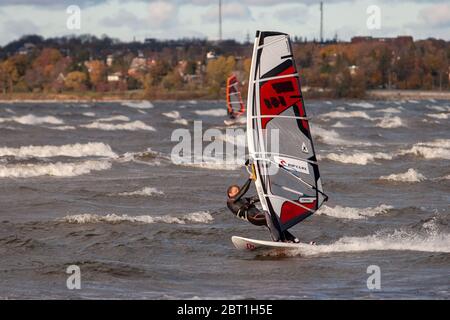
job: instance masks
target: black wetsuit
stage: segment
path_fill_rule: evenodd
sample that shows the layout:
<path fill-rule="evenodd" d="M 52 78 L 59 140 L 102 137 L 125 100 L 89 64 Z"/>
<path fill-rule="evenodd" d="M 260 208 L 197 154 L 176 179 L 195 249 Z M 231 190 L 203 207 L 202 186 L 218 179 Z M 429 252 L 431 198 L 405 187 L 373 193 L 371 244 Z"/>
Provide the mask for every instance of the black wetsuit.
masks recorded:
<path fill-rule="evenodd" d="M 286 230 L 280 233 L 274 225 L 271 219 L 269 214 L 262 212 L 256 208 L 254 204 L 260 201 L 258 196 L 248 197 L 243 197 L 248 190 L 251 184 L 252 180 L 248 179 L 246 183 L 242 186 L 239 192 L 236 196 L 232 198 L 228 198 L 227 202 L 227 206 L 233 214 L 239 218 L 258 226 L 264 226 L 268 227 L 272 237 L 273 241 L 283 241 L 298 242 L 298 239 Z"/>
<path fill-rule="evenodd" d="M 248 197 L 243 197 L 248 190 L 251 184 L 252 179 L 248 179 L 246 183 L 242 187 L 237 195 L 233 198 L 229 198 L 227 202 L 227 206 L 230 210 L 235 215 L 239 218 L 258 226 L 266 226 L 267 224 L 265 214 L 256 208 L 254 204 L 260 201 L 259 200 L 258 196 Z"/>

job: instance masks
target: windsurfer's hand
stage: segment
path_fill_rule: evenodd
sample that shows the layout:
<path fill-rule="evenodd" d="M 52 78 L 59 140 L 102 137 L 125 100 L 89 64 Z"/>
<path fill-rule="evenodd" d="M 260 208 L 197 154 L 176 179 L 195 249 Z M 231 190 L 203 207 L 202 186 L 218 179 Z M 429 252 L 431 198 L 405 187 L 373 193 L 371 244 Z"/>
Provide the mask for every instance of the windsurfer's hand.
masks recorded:
<path fill-rule="evenodd" d="M 256 176 L 254 172 L 251 172 L 250 175 L 250 179 L 254 181 L 256 180 Z"/>

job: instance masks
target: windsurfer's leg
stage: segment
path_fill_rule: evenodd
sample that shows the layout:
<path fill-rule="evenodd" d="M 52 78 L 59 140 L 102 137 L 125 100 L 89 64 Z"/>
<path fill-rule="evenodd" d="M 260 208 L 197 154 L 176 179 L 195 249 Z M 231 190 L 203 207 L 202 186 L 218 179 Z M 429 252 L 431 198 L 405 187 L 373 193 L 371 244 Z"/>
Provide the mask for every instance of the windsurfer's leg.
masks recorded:
<path fill-rule="evenodd" d="M 265 214 L 255 208 L 252 208 L 247 211 L 247 217 L 248 221 L 254 225 L 259 226 L 265 226 L 267 225 L 266 218 Z"/>

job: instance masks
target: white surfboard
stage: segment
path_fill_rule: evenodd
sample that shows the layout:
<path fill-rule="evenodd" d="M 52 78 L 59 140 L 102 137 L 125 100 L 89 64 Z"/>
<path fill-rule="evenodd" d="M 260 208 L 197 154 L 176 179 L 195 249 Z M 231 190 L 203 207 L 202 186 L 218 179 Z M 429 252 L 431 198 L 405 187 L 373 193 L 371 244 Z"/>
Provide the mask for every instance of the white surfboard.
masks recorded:
<path fill-rule="evenodd" d="M 260 250 L 258 251 L 267 250 L 278 250 L 276 251 L 293 250 L 298 249 L 303 247 L 307 244 L 295 243 L 276 242 L 270 241 L 258 240 L 241 237 L 237 236 L 233 236 L 232 241 L 235 247 L 240 250 L 251 251 Z"/>

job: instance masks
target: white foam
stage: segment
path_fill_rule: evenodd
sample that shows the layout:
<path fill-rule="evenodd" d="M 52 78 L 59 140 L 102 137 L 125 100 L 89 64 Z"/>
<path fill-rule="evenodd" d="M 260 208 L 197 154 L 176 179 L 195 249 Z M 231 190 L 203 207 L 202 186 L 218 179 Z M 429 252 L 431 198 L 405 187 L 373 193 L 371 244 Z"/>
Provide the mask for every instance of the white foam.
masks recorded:
<path fill-rule="evenodd" d="M 80 143 L 57 146 L 50 145 L 40 146 L 24 146 L 17 148 L 12 148 L 4 147 L 0 148 L 0 156 L 29 157 L 36 157 L 41 158 L 62 156 L 73 157 L 102 156 L 100 157 L 114 157 L 118 156 L 114 153 L 109 145 L 102 143 L 89 142 L 91 143 L 81 144 Z"/>
<path fill-rule="evenodd" d="M 64 131 L 72 130 L 76 130 L 76 127 L 72 126 L 71 126 L 65 125 L 67 126 L 47 126 L 46 128 L 48 129 Z"/>
<path fill-rule="evenodd" d="M 427 114 L 425 115 L 431 118 L 442 120 L 449 119 L 450 115 L 450 113 L 439 113 L 435 114 Z"/>
<path fill-rule="evenodd" d="M 236 135 L 230 134 L 226 134 L 228 133 L 223 134 L 218 137 L 217 136 L 217 140 L 223 141 L 232 145 L 243 147 L 245 148 L 247 144 L 247 137 L 245 133 L 246 132 L 237 132 L 237 134 Z"/>
<path fill-rule="evenodd" d="M 419 104 L 420 102 L 416 100 L 408 100 L 407 102 L 411 103 L 412 104 Z"/>
<path fill-rule="evenodd" d="M 122 115 L 116 115 L 118 116 L 113 116 L 105 118 L 101 118 L 96 121 L 101 122 L 108 122 L 121 121 L 126 122 L 130 121 L 130 118 L 126 116 Z"/>
<path fill-rule="evenodd" d="M 0 165 L 0 178 L 25 178 L 43 176 L 66 177 L 72 177 L 87 174 L 93 171 L 107 170 L 111 168 L 111 164 L 107 161 L 100 161 L 88 160 L 88 161 L 73 163 L 61 163 L 61 162 L 45 164 L 33 164 L 11 165 Z"/>
<path fill-rule="evenodd" d="M 357 103 L 348 103 L 349 106 L 365 108 L 365 109 L 369 109 L 374 108 L 374 105 L 370 103 L 366 102 L 361 102 Z"/>
<path fill-rule="evenodd" d="M 163 113 L 161 114 L 165 116 L 166 117 L 171 119 L 175 119 L 171 122 L 175 124 L 188 125 L 188 121 L 185 119 L 181 118 L 181 115 L 179 111 L 169 111 L 171 112 Z"/>
<path fill-rule="evenodd" d="M 182 166 L 198 168 L 213 170 L 227 170 L 232 171 L 241 169 L 244 164 L 244 160 L 240 161 L 236 161 L 232 156 L 232 161 L 228 161 L 219 156 L 214 158 L 210 157 L 205 157 L 204 155 L 202 159 L 188 159 L 188 157 L 184 158 L 178 157 L 173 155 L 171 159 L 174 164 Z"/>
<path fill-rule="evenodd" d="M 188 102 L 188 103 L 194 105 L 198 104 L 199 103 L 195 100 L 191 100 L 189 101 Z"/>
<path fill-rule="evenodd" d="M 23 116 L 19 116 L 8 118 L 0 118 L 0 123 L 5 122 L 14 122 L 25 125 L 31 125 L 50 124 L 56 124 L 54 125 L 63 124 L 65 122 L 60 119 L 53 116 L 46 116 L 42 117 L 36 116 L 32 114 L 30 114 Z"/>
<path fill-rule="evenodd" d="M 385 251 L 389 250 L 402 251 L 435 252 L 439 252 L 450 253 L 450 235 L 432 232 L 422 235 L 411 231 L 395 230 L 394 232 L 388 233 L 378 233 L 371 235 L 360 237 L 351 237 L 349 236 L 343 237 L 331 244 L 321 245 L 311 245 L 303 244 L 299 245 L 299 249 L 286 253 L 289 255 L 298 255 L 309 256 L 332 253 L 358 252 L 373 251 Z"/>
<path fill-rule="evenodd" d="M 426 159 L 450 159 L 450 139 L 437 139 L 430 142 L 424 142 L 418 143 L 414 145 L 409 149 L 400 151 L 398 155 L 406 155 L 411 154 L 422 157 Z"/>
<path fill-rule="evenodd" d="M 396 128 L 404 126 L 404 124 L 401 118 L 396 116 L 394 117 L 386 117 L 381 119 L 376 125 L 377 127 L 384 128 Z"/>
<path fill-rule="evenodd" d="M 348 125 L 343 123 L 340 121 L 337 122 L 330 127 L 339 128 L 345 128 L 352 127 Z"/>
<path fill-rule="evenodd" d="M 381 176 L 380 179 L 385 180 L 401 182 L 419 182 L 425 180 L 426 178 L 424 175 L 418 172 L 412 168 L 409 168 L 405 173 L 393 174 L 386 176 Z"/>
<path fill-rule="evenodd" d="M 176 119 L 172 121 L 172 123 L 177 124 L 183 125 L 186 126 L 189 124 L 188 120 L 184 119 Z"/>
<path fill-rule="evenodd" d="M 334 130 L 326 130 L 319 126 L 311 126 L 311 132 L 313 136 L 323 143 L 331 145 L 344 145 L 348 146 L 359 145 L 371 145 L 371 143 L 358 141 L 348 140 L 343 138 Z"/>
<path fill-rule="evenodd" d="M 90 129 L 96 129 L 108 131 L 122 130 L 125 131 L 136 131 L 140 130 L 151 131 L 155 131 L 157 130 L 153 127 L 148 125 L 143 122 L 138 120 L 139 121 L 135 121 L 121 124 L 113 124 L 96 121 L 86 125 L 81 125 L 81 128 L 82 127 Z"/>
<path fill-rule="evenodd" d="M 386 153 L 380 152 L 373 153 L 361 152 L 357 152 L 352 154 L 341 154 L 331 153 L 326 155 L 325 158 L 330 160 L 347 164 L 368 165 L 366 164 L 374 162 L 377 160 L 393 160 L 394 155 Z"/>
<path fill-rule="evenodd" d="M 432 110 L 440 112 L 450 112 L 450 108 L 449 106 L 445 106 L 427 105 L 426 108 Z"/>
<path fill-rule="evenodd" d="M 122 105 L 125 106 L 137 109 L 149 109 L 154 108 L 153 104 L 149 101 L 142 101 L 138 102 L 128 101 L 127 102 L 123 102 Z"/>
<path fill-rule="evenodd" d="M 94 117 L 97 115 L 93 112 L 85 112 L 81 114 L 84 116 L 89 117 Z"/>
<path fill-rule="evenodd" d="M 173 119 L 177 119 L 181 118 L 180 112 L 175 110 L 176 111 L 165 112 L 167 113 L 163 113 L 161 114 L 165 116 L 165 117 Z"/>
<path fill-rule="evenodd" d="M 145 188 L 136 191 L 128 192 L 123 192 L 118 194 L 118 195 L 123 196 L 147 196 L 160 195 L 164 195 L 164 192 L 161 191 L 156 188 L 152 187 L 143 187 Z"/>
<path fill-rule="evenodd" d="M 397 114 L 403 112 L 398 108 L 389 107 L 387 108 L 375 110 L 376 112 L 380 112 L 392 114 Z"/>
<path fill-rule="evenodd" d="M 336 218 L 349 219 L 364 219 L 378 215 L 388 213 L 386 212 L 394 207 L 388 205 L 382 204 L 376 207 L 361 208 L 345 207 L 339 206 L 331 207 L 324 205 L 315 213 L 319 215 L 324 215 Z"/>
<path fill-rule="evenodd" d="M 345 118 L 361 118 L 369 120 L 373 120 L 373 118 L 369 116 L 366 112 L 362 111 L 347 111 L 349 112 L 341 111 L 333 111 L 331 112 L 325 113 L 320 115 L 321 118 L 327 118 L 325 119 L 334 118 L 340 119 Z"/>
<path fill-rule="evenodd" d="M 195 110 L 194 113 L 201 116 L 209 116 L 222 117 L 227 115 L 227 113 L 226 109 L 222 108 L 221 109 L 217 109 L 199 110 Z"/>
<path fill-rule="evenodd" d="M 148 224 L 159 223 L 177 224 L 196 223 L 209 223 L 213 221 L 213 218 L 209 212 L 203 211 L 191 213 L 178 217 L 170 215 L 157 216 L 145 215 L 135 216 L 111 214 L 102 215 L 92 214 L 88 214 L 68 215 L 62 219 L 64 222 L 80 224 L 95 223 L 119 223 L 123 222 L 140 223 Z"/>

